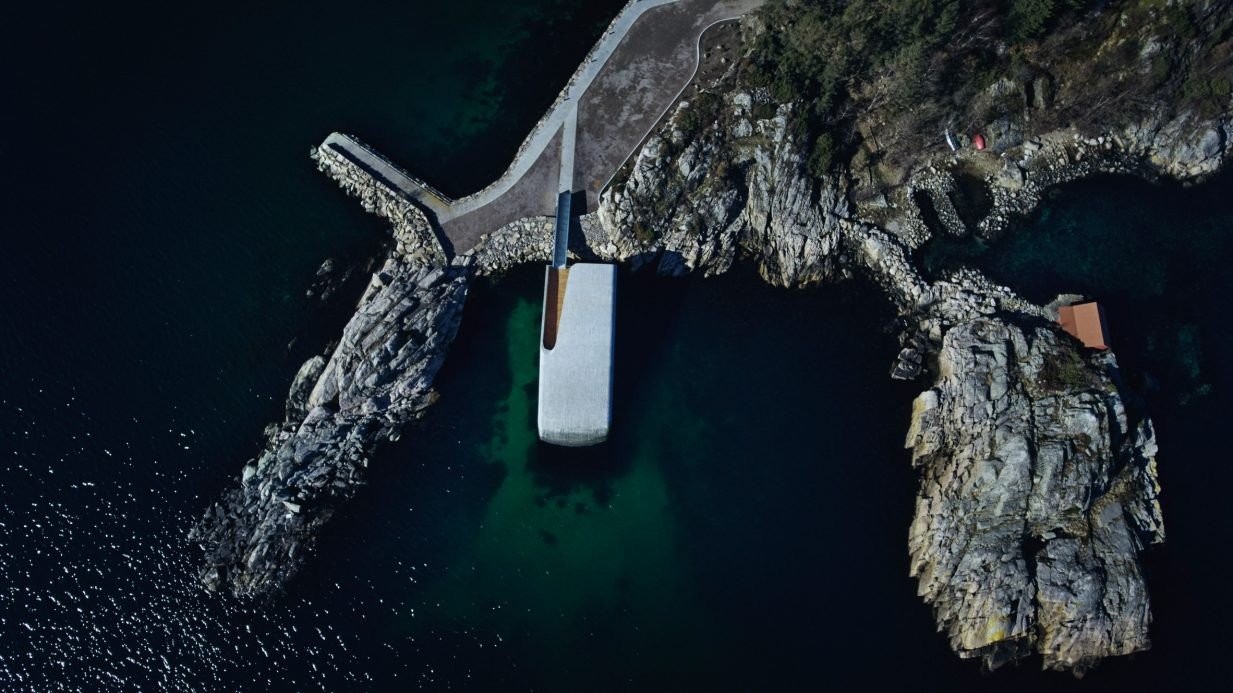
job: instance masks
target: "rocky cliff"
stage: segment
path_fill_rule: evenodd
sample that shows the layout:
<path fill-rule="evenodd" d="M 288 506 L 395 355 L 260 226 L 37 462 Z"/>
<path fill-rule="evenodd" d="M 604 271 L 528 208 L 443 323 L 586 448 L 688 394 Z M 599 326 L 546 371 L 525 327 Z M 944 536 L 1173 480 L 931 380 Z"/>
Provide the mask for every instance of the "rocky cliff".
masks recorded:
<path fill-rule="evenodd" d="M 210 590 L 226 589 L 239 596 L 264 596 L 281 588 L 310 555 L 319 528 L 364 484 L 369 457 L 379 442 L 397 437 L 405 424 L 419 417 L 436 398 L 430 386 L 458 329 L 470 271 L 465 262 L 446 266 L 414 261 L 393 255 L 374 276 L 332 355 L 312 358 L 299 371 L 288 398 L 286 420 L 267 429 L 267 442 L 259 456 L 244 466 L 239 485 L 213 504 L 189 536 L 206 552 L 201 578 Z"/>
<path fill-rule="evenodd" d="M 1107 104 L 1143 70 L 1158 71 L 1159 54 L 1187 70 L 1225 69 L 1204 55 L 1227 44 L 1227 2 L 1206 3 L 1185 41 L 1169 38 L 1165 11 L 1125 21 L 1102 3 L 1068 52 L 1039 51 L 985 86 L 966 85 L 966 105 L 922 104 L 921 111 L 955 111 L 987 136 L 990 147 L 978 151 L 961 132 L 953 152 L 930 120 L 879 118 L 876 108 L 852 118 L 860 144 L 823 177 L 808 173 L 810 142 L 795 122 L 808 104 L 776 100 L 768 89 L 743 85 L 737 66 L 686 93 L 607 191 L 570 248 L 579 257 L 618 261 L 672 275 L 720 273 L 744 258 L 775 286 L 798 287 L 864 274 L 875 282 L 899 311 L 902 348 L 891 367 L 894 378 L 933 380 L 914 405 L 907 442 L 921 485 L 909 540 L 910 570 L 956 653 L 995 666 L 1038 652 L 1045 666 L 1083 672 L 1102 658 L 1146 649 L 1151 610 L 1139 554 L 1164 538 L 1155 472 L 1155 442 L 1145 409 L 1121 383 L 1114 355 L 1089 352 L 1055 326 L 1052 308 L 1033 304 L 969 269 L 928 282 L 912 261 L 912 251 L 938 234 L 996 234 L 1056 183 L 1105 171 L 1198 180 L 1225 164 L 1230 155 L 1231 100 L 1143 99 L 1114 114 Z M 207 549 L 206 584 L 250 595 L 277 589 L 303 559 L 314 529 L 362 482 L 366 454 L 431 402 L 430 381 L 455 331 L 468 273 L 496 274 L 519 262 L 546 260 L 551 248 L 551 221 L 528 218 L 495 231 L 454 265 L 445 266 L 415 210 L 327 152 L 316 154 L 321 168 L 394 224 L 399 248 L 368 291 L 335 354 L 306 363 L 289 398 L 287 420 L 271 432 L 262 457 L 245 467 L 242 484 L 211 509 L 193 535 Z M 1091 77 L 1111 52 L 1119 57 L 1120 78 Z M 769 30 L 755 17 L 744 24 L 747 38 Z M 1180 89 L 1189 72 L 1160 81 Z"/>
<path fill-rule="evenodd" d="M 969 269 L 927 282 L 914 265 L 902 225 L 890 231 L 846 204 L 840 176 L 814 187 L 784 129 L 786 106 L 764 122 L 746 122 L 748 97 L 739 93 L 724 98 L 734 119 L 698 138 L 666 125 L 638 155 L 626 182 L 606 192 L 597 215 L 584 221 L 587 254 L 651 267 L 664 274 L 723 272 L 742 257 L 756 263 L 769 283 L 798 287 L 861 273 L 873 279 L 900 311 L 902 348 L 893 367 L 894 378 L 914 379 L 931 373 L 937 382 L 916 400 L 907 443 L 921 479 L 916 516 L 909 533 L 910 570 L 957 655 L 981 659 L 990 669 L 1038 652 L 1045 667 L 1084 672 L 1104 657 L 1131 653 L 1149 647 L 1150 602 L 1139 554 L 1164 538 L 1151 423 L 1134 397 L 1121 386 L 1114 355 L 1090 352 L 1057 328 L 1051 308 L 1035 305 Z M 480 256 L 547 257 L 549 230 L 523 225 L 495 234 Z M 1060 179 L 1105 169 L 1091 163 L 1126 159 L 1087 157 L 1090 168 L 1067 167 Z M 1093 145 L 1057 134 L 1058 149 Z M 1061 164 L 1039 171 L 1063 171 Z"/>
<path fill-rule="evenodd" d="M 922 478 L 915 519 L 909 532 L 910 571 L 919 581 L 919 594 L 934 607 L 938 623 L 960 657 L 981 657 L 990 668 L 1037 650 L 1047 667 L 1081 672 L 1103 657 L 1147 649 L 1151 613 L 1139 556 L 1144 547 L 1164 540 L 1154 457 L 1156 447 L 1149 420 L 1127 407 L 1125 394 L 1116 383 L 1116 364 L 1111 354 L 1084 355 L 1049 323 L 1020 325 L 996 318 L 979 318 L 948 329 L 937 357 L 937 382 L 915 400 L 907 444 Z"/>
<path fill-rule="evenodd" d="M 862 273 L 876 281 L 900 312 L 902 348 L 891 371 L 895 378 L 935 380 L 916 402 L 907 443 L 921 480 L 916 516 L 909 533 L 910 570 L 955 651 L 993 667 L 1037 653 L 1045 667 L 1084 672 L 1101 659 L 1149 647 L 1150 602 L 1140 558 L 1145 547 L 1164 540 L 1151 422 L 1133 393 L 1123 388 L 1114 355 L 1092 353 L 1058 329 L 1052 308 L 1033 304 L 969 269 L 926 282 L 912 261 L 912 251 L 938 234 L 991 236 L 1004 231 L 1015 216 L 1033 209 L 1049 186 L 1103 172 L 1200 181 L 1229 160 L 1233 99 L 1200 110 L 1181 98 L 1146 99 L 1123 114 L 1097 110 L 1086 120 L 1078 107 L 1102 95 L 1083 92 L 1072 80 L 1090 74 L 1090 64 L 1133 39 L 1151 48 L 1123 65 L 1122 79 L 1100 81 L 1099 90 L 1125 89 L 1138 70 L 1151 68 L 1155 40 L 1168 26 L 1140 16 L 1133 25 L 1114 16 L 1102 24 L 1110 34 L 1089 33 L 1081 50 L 1068 53 L 1069 66 L 1047 55 L 1039 61 L 1051 70 L 1021 70 L 988 86 L 989 100 L 1022 104 L 972 128 L 986 132 L 991 146 L 979 151 L 961 136 L 957 152 L 946 146 L 941 131 L 898 138 L 897 142 L 934 142 L 916 152 L 887 152 L 875 137 L 821 179 L 807 173 L 802 136 L 790 126 L 798 104 L 776 102 L 766 90 L 744 89 L 736 75 L 686 95 L 601 199 L 599 211 L 586 224 L 586 252 L 671 274 L 723 272 L 741 258 L 756 263 L 766 281 L 790 288 Z M 1220 12 L 1207 12 L 1188 43 L 1173 42 L 1173 62 L 1214 69 L 1201 52 L 1221 43 L 1229 22 Z M 873 160 L 894 160 L 897 170 L 870 166 Z M 763 31 L 756 20 L 747 23 L 747 32 Z"/>
<path fill-rule="evenodd" d="M 777 286 L 806 286 L 841 277 L 846 273 L 839 259 L 842 234 L 838 224 L 849 214 L 844 185 L 838 178 L 819 182 L 801 174 L 804 159 L 794 140 L 786 134 L 790 104 L 773 117 L 759 120 L 750 118 L 753 103 L 750 95 L 737 93 L 724 100 L 725 116 L 700 132 L 680 127 L 686 115 L 700 106 L 687 100 L 680 103 L 663 128 L 636 154 L 629 177 L 604 192 L 597 215 L 598 230 L 587 238 L 591 249 L 604 259 L 633 261 L 635 266 L 654 261 L 659 272 L 673 275 L 695 270 L 708 275 L 728 270 L 739 253 L 755 262 L 765 280 Z"/>

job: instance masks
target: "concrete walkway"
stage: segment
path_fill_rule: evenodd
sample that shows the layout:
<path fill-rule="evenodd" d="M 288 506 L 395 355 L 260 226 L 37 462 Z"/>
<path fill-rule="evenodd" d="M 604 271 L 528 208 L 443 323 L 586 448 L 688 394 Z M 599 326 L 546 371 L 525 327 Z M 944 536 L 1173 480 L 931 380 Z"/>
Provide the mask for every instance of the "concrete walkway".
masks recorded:
<path fill-rule="evenodd" d="M 626 5 L 605 34 L 584 60 L 553 106 L 532 131 L 521 147 L 510 166 L 494 183 L 478 192 L 458 200 L 452 208 L 453 216 L 460 216 L 489 203 L 504 194 L 526 173 L 570 115 L 576 113 L 578 100 L 607 65 L 609 59 L 634 25 L 648 11 L 663 5 L 678 3 L 690 4 L 690 0 L 635 0 Z"/>
<path fill-rule="evenodd" d="M 739 18 L 762 4 L 764 0 L 683 0 L 650 10 L 629 32 L 612 56 L 606 69 L 594 79 L 579 105 L 578 148 L 576 155 L 574 190 L 586 190 L 588 208 L 597 208 L 599 195 L 612 177 L 692 80 L 700 63 L 700 42 L 707 29 L 721 22 Z"/>
<path fill-rule="evenodd" d="M 577 106 L 570 108 L 562 128 L 561 148 L 558 185 L 558 192 L 572 192 L 575 164 L 575 157 L 578 115 Z"/>
<path fill-rule="evenodd" d="M 426 183 L 410 175 L 385 158 L 370 147 L 351 136 L 339 133 L 331 133 L 320 146 L 332 149 L 365 169 L 371 175 L 426 207 L 440 218 L 449 214 L 453 201 Z"/>
<path fill-rule="evenodd" d="M 693 77 L 699 61 L 698 46 L 703 32 L 718 21 L 738 18 L 762 4 L 763 0 L 632 0 L 619 14 L 562 91 L 557 100 L 523 142 L 509 167 L 495 182 L 477 192 L 454 201 L 348 136 L 334 133 L 323 142 L 352 158 L 431 212 L 458 253 L 472 248 L 482 234 L 494 232 L 506 223 L 530 216 L 552 216 L 555 211 L 556 195 L 547 179 L 553 173 L 559 190 L 585 190 L 589 208 L 597 203 L 599 192 Z"/>

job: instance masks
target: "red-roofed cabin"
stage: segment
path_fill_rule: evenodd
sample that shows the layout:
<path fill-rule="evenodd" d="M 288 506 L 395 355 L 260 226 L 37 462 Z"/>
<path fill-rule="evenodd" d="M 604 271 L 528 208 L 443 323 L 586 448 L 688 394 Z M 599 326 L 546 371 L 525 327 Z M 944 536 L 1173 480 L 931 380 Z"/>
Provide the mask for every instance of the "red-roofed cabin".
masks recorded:
<path fill-rule="evenodd" d="M 1064 330 L 1081 341 L 1086 347 L 1103 350 L 1108 349 L 1107 342 L 1107 329 L 1103 311 L 1099 304 L 1094 302 L 1059 307 L 1059 317 L 1058 321 Z"/>
<path fill-rule="evenodd" d="M 981 134 L 978 133 L 972 136 L 972 144 L 976 150 L 984 150 L 986 146 L 985 140 Z"/>

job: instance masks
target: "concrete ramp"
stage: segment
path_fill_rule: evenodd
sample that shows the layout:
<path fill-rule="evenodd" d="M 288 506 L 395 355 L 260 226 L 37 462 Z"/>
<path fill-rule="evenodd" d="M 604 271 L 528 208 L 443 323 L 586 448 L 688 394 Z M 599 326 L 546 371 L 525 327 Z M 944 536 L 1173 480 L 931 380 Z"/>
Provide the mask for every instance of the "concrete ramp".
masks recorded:
<path fill-rule="evenodd" d="M 579 263 L 568 268 L 567 282 L 559 275 L 563 270 L 551 267 L 546 268 L 544 318 L 541 328 L 538 410 L 538 435 L 542 441 L 557 445 L 577 447 L 599 444 L 607 439 L 611 423 L 615 318 L 616 274 L 614 265 Z M 544 331 L 551 328 L 555 331 L 550 341 Z"/>
<path fill-rule="evenodd" d="M 571 194 L 568 190 L 559 194 L 554 234 L 554 246 L 552 266 L 556 268 L 566 268 L 568 257 L 569 232 L 571 220 Z"/>

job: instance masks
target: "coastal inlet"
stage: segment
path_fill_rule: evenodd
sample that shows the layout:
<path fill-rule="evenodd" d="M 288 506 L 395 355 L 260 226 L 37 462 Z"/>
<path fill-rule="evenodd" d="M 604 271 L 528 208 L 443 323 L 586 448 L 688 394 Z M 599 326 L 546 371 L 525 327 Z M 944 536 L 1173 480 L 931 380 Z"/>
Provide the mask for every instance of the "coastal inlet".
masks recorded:
<path fill-rule="evenodd" d="M 306 363 L 293 387 L 286 423 L 267 432 L 266 452 L 244 471 L 241 488 L 211 508 L 193 536 L 206 549 L 205 583 L 250 597 L 280 590 L 314 548 L 316 533 L 363 479 L 373 447 L 425 412 L 436 396 L 429 388 L 453 337 L 467 284 L 527 261 L 547 261 L 556 245 L 582 258 L 654 267 L 660 274 L 721 274 L 740 260 L 751 262 L 768 283 L 791 288 L 865 276 L 893 309 L 899 349 L 890 371 L 895 380 L 931 380 L 915 401 L 906 442 L 921 478 L 909 539 L 910 573 L 954 652 L 992 669 L 1036 655 L 1044 667 L 1082 675 L 1106 658 L 1147 650 L 1152 617 L 1142 553 L 1165 540 L 1153 421 L 1101 336 L 1087 345 L 1063 329 L 1084 298 L 1064 293 L 1048 303 L 1034 303 L 969 267 L 927 278 L 912 254 L 936 234 L 992 236 L 1039 201 L 1045 186 L 1105 171 L 1201 180 L 1228 159 L 1229 114 L 1184 111 L 1185 101 L 1134 112 L 1132 122 L 1096 122 L 1084 129 L 1105 129 L 1095 138 L 1044 117 L 996 124 L 997 136 L 973 135 L 962 150 L 947 131 L 947 149 L 922 149 L 900 175 L 867 181 L 882 191 L 856 190 L 842 171 L 820 176 L 800 134 L 799 102 L 774 103 L 735 69 L 695 72 L 674 94 L 671 74 L 653 71 L 638 85 L 653 98 L 639 113 L 666 111 L 626 158 L 587 157 L 584 145 L 609 141 L 583 126 L 594 114 L 615 108 L 607 86 L 639 57 L 621 53 L 653 26 L 678 26 L 676 49 L 701 60 L 704 33 L 752 8 L 733 3 L 682 0 L 627 4 L 497 182 L 466 198 L 448 199 L 351 136 L 333 134 L 311 153 L 319 168 L 394 226 L 395 247 L 331 356 Z M 521 185 L 540 186 L 531 172 L 555 148 L 559 211 L 595 196 L 599 209 L 579 214 L 576 235 L 562 218 L 554 245 L 548 221 L 514 191 Z M 999 96 L 1021 94 L 1038 116 L 1064 106 L 1071 92 L 1062 80 L 1055 99 L 1027 99 L 1028 87 L 1008 77 L 989 88 Z M 499 229 L 477 235 L 454 221 L 503 208 Z M 761 16 L 740 24 L 753 38 L 770 31 Z M 1118 43 L 1118 23 L 1108 18 L 1101 41 Z M 595 166 L 607 173 L 579 186 L 577 176 Z M 454 289 L 435 295 L 443 277 Z M 915 140 L 890 138 L 892 148 Z"/>
<path fill-rule="evenodd" d="M 306 362 L 324 368 L 390 248 L 389 221 L 366 213 L 303 155 L 333 130 L 351 133 L 455 200 L 494 181 L 624 3 L 470 0 L 443 3 L 325 2 L 100 4 L 69 1 L 8 6 L 4 121 L 6 220 L 0 243 L 0 689 L 20 691 L 201 690 L 805 690 L 1161 691 L 1227 688 L 1229 537 L 1227 427 L 1233 416 L 1233 323 L 1224 318 L 1233 299 L 1233 183 L 1224 173 L 1192 186 L 1141 179 L 1213 171 L 1226 159 L 1227 117 L 1190 113 L 1149 78 L 1170 64 L 1202 66 L 1205 86 L 1221 75 L 1196 54 L 1220 43 L 1229 3 L 1097 2 L 1058 30 L 1086 35 L 1103 64 L 1083 82 L 1084 50 L 995 51 L 951 133 L 983 132 L 987 147 L 949 153 L 942 120 L 910 134 L 925 146 L 896 150 L 886 125 L 872 129 L 861 160 L 819 184 L 796 176 L 814 142 L 777 143 L 800 108 L 730 79 L 755 22 L 719 23 L 702 38 L 703 67 L 670 114 L 682 135 L 656 128 L 609 186 L 614 235 L 585 217 L 573 252 L 586 262 L 621 257 L 613 436 L 605 447 L 564 455 L 535 441 L 536 355 L 549 221 L 533 216 L 489 237 L 472 267 L 508 267 L 470 278 L 462 324 L 433 383 L 437 402 L 351 470 L 368 481 L 317 533 L 317 548 L 278 594 L 252 601 L 202 589 L 203 552 L 184 537 L 257 460 L 286 419 L 289 389 Z M 967 383 L 934 377 L 944 346 L 951 364 L 986 364 L 1043 329 L 1043 344 L 1068 344 L 1044 315 L 974 330 L 974 311 L 1016 315 L 1049 305 L 1060 291 L 1100 300 L 1126 391 L 1141 395 L 1159 444 L 1157 463 L 1168 540 L 1139 554 L 1151 610 L 1151 650 L 1106 659 L 1084 676 L 1040 671 L 1040 655 L 986 675 L 976 660 L 960 660 L 910 575 L 909 539 L 924 476 L 903 448 L 915 398 L 937 386 L 939 407 L 957 411 Z M 1124 95 L 1105 116 L 1148 104 L 1158 120 L 1129 131 L 1082 105 Z M 416 271 L 400 269 L 386 297 L 430 295 Z M 944 315 L 901 315 L 934 287 L 950 298 Z M 1025 405 L 1029 358 L 994 407 Z M 918 269 L 918 282 L 865 271 L 869 257 Z M 912 199 L 926 197 L 957 212 L 935 231 Z M 910 103 L 916 115 L 957 102 L 951 89 Z M 1089 374 L 1060 357 L 1048 383 Z M 1004 553 L 1053 557 L 1042 539 Z M 63 186 L 68 169 L 87 172 L 88 185 Z M 1194 14 L 1188 31 L 1173 31 L 1180 9 Z M 884 188 L 880 177 L 901 174 L 905 188 Z M 911 4 L 921 15 L 945 3 Z M 424 307 L 389 314 L 427 317 Z"/>

